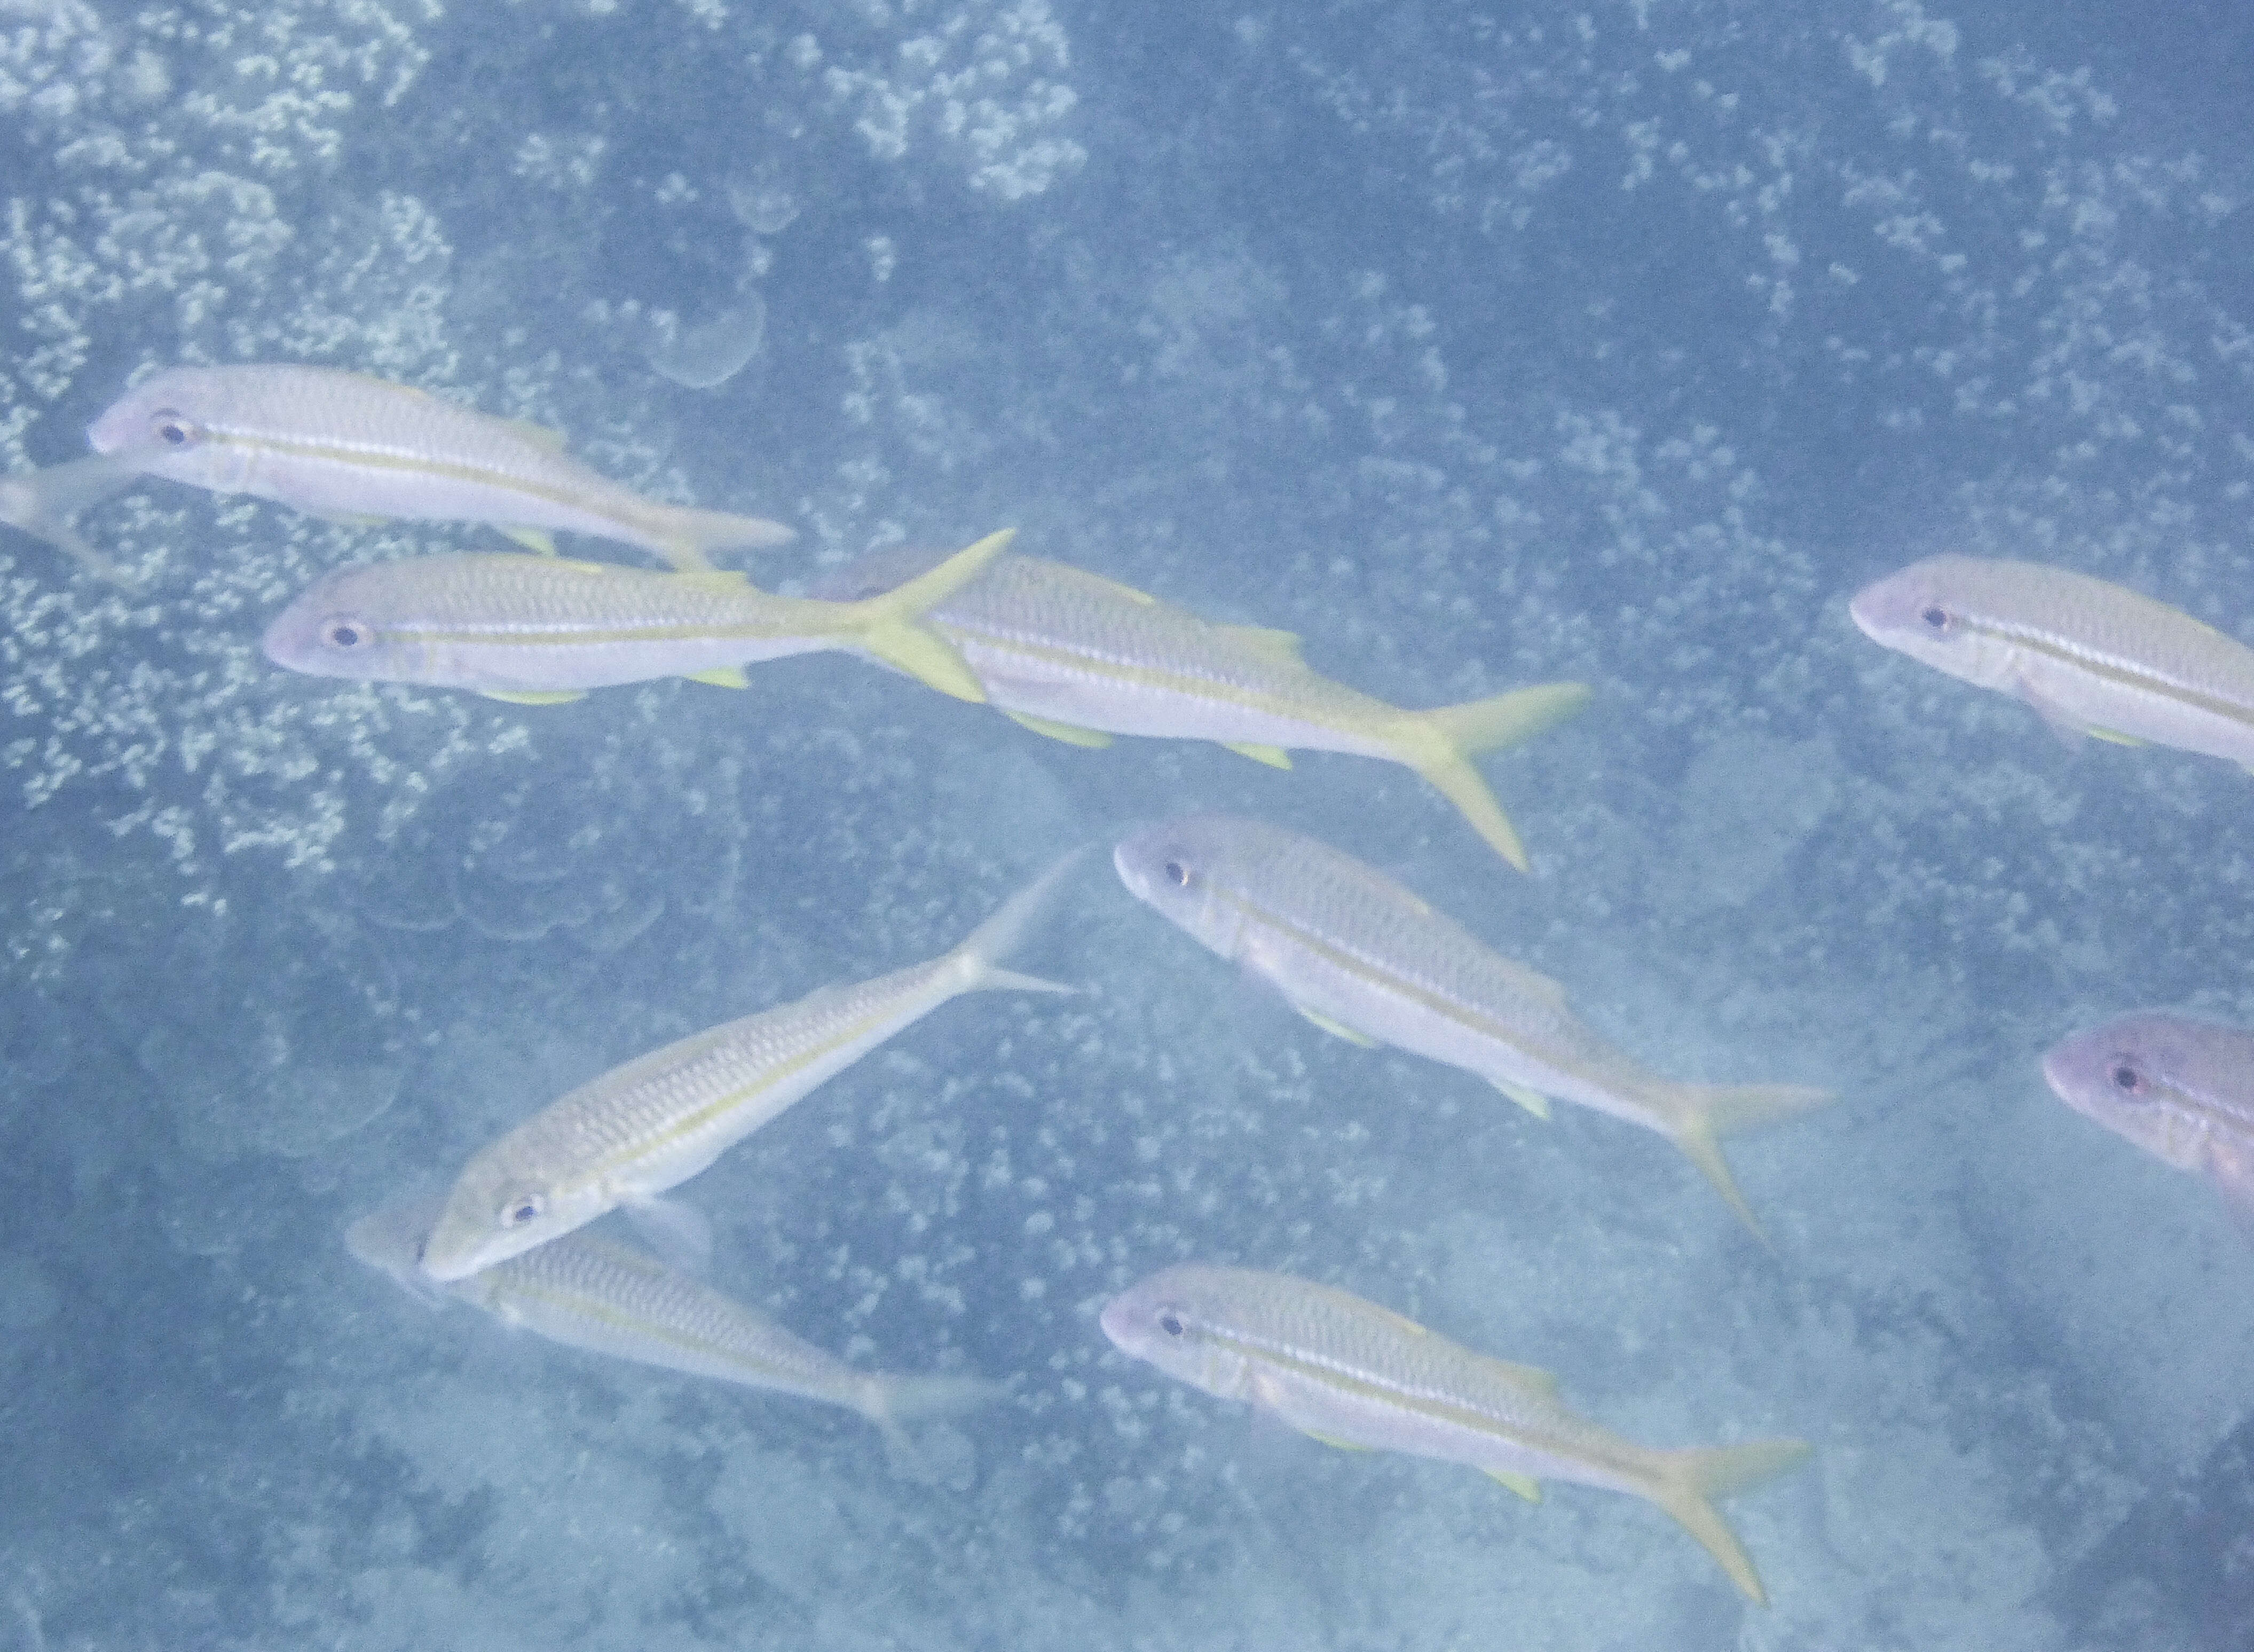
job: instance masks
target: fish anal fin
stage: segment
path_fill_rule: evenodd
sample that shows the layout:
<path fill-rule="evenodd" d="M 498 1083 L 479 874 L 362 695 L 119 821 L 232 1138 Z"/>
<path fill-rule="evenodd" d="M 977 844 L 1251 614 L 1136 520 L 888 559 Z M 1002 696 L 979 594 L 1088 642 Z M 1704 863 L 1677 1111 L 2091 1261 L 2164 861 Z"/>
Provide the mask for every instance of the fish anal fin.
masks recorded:
<path fill-rule="evenodd" d="M 1247 742 L 1220 742 L 1228 750 L 1272 767 L 1286 770 L 1292 768 L 1291 758 L 1282 747 L 1272 745 Z"/>
<path fill-rule="evenodd" d="M 560 704 L 584 698 L 585 690 L 481 690 L 480 693 L 487 698 L 513 704 L 535 706 Z"/>
<path fill-rule="evenodd" d="M 547 556 L 555 556 L 559 555 L 554 540 L 549 530 L 524 525 L 500 525 L 498 529 L 503 536 L 528 550 Z"/>
<path fill-rule="evenodd" d="M 1533 1477 L 1520 1472 L 1489 1468 L 1485 1472 L 1516 1494 L 1530 1502 L 1540 1502 L 1543 1497 L 1539 1482 Z"/>
<path fill-rule="evenodd" d="M 729 666 L 687 674 L 687 680 L 716 687 L 746 690 L 751 686 L 748 676 L 741 666 Z"/>
<path fill-rule="evenodd" d="M 1325 1445 L 1341 1450 L 1353 1451 L 1366 1451 L 1373 1448 L 1360 1443 L 1348 1440 L 1312 1430 L 1302 1430 L 1307 1437 Z"/>
<path fill-rule="evenodd" d="M 1549 1099 L 1541 1093 L 1523 1086 L 1503 1081 L 1490 1081 L 1498 1091 L 1532 1116 L 1546 1122 L 1552 1116 Z"/>
<path fill-rule="evenodd" d="M 1301 1016 L 1324 1032 L 1365 1048 L 1376 1048 L 1381 1040 L 1305 1005 L 1294 1003 L 1293 1006 Z"/>
<path fill-rule="evenodd" d="M 1109 746 L 1114 738 L 1110 733 L 1014 710 L 1005 710 L 1004 714 L 1021 726 L 1045 737 L 1074 746 L 1094 749 Z"/>
<path fill-rule="evenodd" d="M 1306 665 L 1301 652 L 1302 640 L 1298 634 L 1284 630 L 1263 627 L 1227 626 L 1216 627 L 1221 633 L 1246 651 L 1270 662 L 1298 666 Z"/>

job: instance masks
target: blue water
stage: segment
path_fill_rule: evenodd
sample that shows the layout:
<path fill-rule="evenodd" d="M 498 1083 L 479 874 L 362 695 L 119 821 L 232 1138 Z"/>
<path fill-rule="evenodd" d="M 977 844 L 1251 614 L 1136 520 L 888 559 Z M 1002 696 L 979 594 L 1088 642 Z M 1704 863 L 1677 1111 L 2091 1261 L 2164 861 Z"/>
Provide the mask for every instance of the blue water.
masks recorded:
<path fill-rule="evenodd" d="M 0 469 L 63 461 L 134 372 L 177 360 L 315 360 L 410 381 L 569 431 L 575 452 L 640 487 L 799 527 L 754 575 L 802 582 L 875 545 L 963 543 L 990 530 L 1228 620 L 1297 630 L 1320 669 L 1413 706 L 1566 677 L 1598 689 L 1582 718 L 1485 766 L 1536 858 L 1519 878 L 1405 772 L 1339 757 L 1278 773 L 1201 745 L 1072 749 L 838 657 L 764 667 L 748 694 L 668 682 L 546 710 L 284 676 L 256 652 L 263 620 L 319 570 L 365 557 L 495 542 L 470 529 L 346 526 L 154 484 L 80 524 L 134 578 L 104 586 L 30 538 L 1 534 L 0 1648 L 2042 1648 L 2247 1646 L 2254 1259 L 2205 1191 L 2056 1104 L 2033 1058 L 2072 1026 L 2147 1003 L 2254 1018 L 2254 846 L 2244 774 L 2166 751 L 2063 750 L 2026 710 L 1872 648 L 1844 617 L 1856 585 L 1938 549 L 2040 558 L 2132 584 L 2244 634 L 2254 362 L 2254 25 L 2230 4 L 1584 4 L 1101 7 L 1054 0 L 123 7 L 18 0 L 0 11 Z M 1571 992 L 1609 1037 L 1670 1074 L 1829 1084 L 1841 1104 L 1732 1147 L 1765 1250 L 1663 1142 L 1577 1109 L 1539 1124 L 1454 1070 L 1326 1039 L 1127 898 L 1096 857 L 1026 964 L 1088 986 L 1068 1001 L 988 996 L 949 1006 L 748 1141 L 687 1190 L 719 1233 L 712 1282 L 859 1364 L 1009 1379 L 937 1479 L 903 1477 L 856 1418 L 582 1355 L 410 1298 L 346 1254 L 341 1228 L 604 1068 L 701 1026 L 938 953 L 1056 853 L 1190 807 L 1257 813 L 1362 854 Z M 1292 1270 L 1340 1284 L 1560 1381 L 1592 1417 L 1662 1445 L 1804 1435 L 1816 1466 L 1729 1505 L 1774 1600 L 1760 1611 L 1656 1510 L 1564 1485 L 1531 1507 L 1465 1468 L 1326 1451 L 1125 1362 L 1093 1319 L 1110 1292 L 1185 1256 Z M 724 383 L 696 388 L 652 369 L 652 344 L 758 304 L 764 342 Z"/>

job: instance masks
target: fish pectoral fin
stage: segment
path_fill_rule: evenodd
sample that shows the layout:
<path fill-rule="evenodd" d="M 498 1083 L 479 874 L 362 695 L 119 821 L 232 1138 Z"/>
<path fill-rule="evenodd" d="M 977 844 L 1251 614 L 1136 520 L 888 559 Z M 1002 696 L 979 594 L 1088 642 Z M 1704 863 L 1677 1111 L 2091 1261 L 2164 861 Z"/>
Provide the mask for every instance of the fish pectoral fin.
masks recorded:
<path fill-rule="evenodd" d="M 480 693 L 489 699 L 519 705 L 550 705 L 564 704 L 584 697 L 586 690 L 480 690 Z"/>
<path fill-rule="evenodd" d="M 1349 1451 L 1366 1451 L 1373 1448 L 1359 1443 L 1347 1440 L 1312 1430 L 1302 1430 L 1307 1437 L 1325 1445 L 1339 1449 Z"/>
<path fill-rule="evenodd" d="M 1489 1475 L 1519 1496 L 1530 1502 L 1538 1502 L 1543 1500 L 1539 1482 L 1530 1475 L 1513 1471 L 1491 1469 L 1486 1471 Z"/>
<path fill-rule="evenodd" d="M 709 1270 L 713 1250 L 713 1236 L 710 1222 L 700 1210 L 677 1200 L 653 1197 L 628 1200 L 621 1207 L 639 1234 L 664 1263 L 682 1271 L 700 1276 Z"/>
<path fill-rule="evenodd" d="M 1548 1098 L 1539 1092 L 1521 1085 L 1498 1080 L 1491 1082 L 1496 1089 L 1532 1116 L 1545 1122 L 1551 1118 L 1551 1110 Z"/>
<path fill-rule="evenodd" d="M 1023 727 L 1048 738 L 1078 746 L 1098 749 L 1110 746 L 1114 738 L 1109 733 L 1014 710 L 1005 710 L 1004 714 Z"/>
<path fill-rule="evenodd" d="M 1531 969 L 1505 959 L 1496 961 L 1502 965 L 1513 985 L 1524 993 L 1541 1001 L 1556 1009 L 1566 1008 L 1567 997 L 1564 988 L 1556 980 Z"/>
<path fill-rule="evenodd" d="M 751 685 L 747 675 L 740 666 L 718 668 L 700 672 L 687 674 L 687 680 L 717 687 L 746 690 Z"/>
<path fill-rule="evenodd" d="M 527 420 L 512 418 L 506 421 L 517 435 L 547 452 L 560 453 L 565 446 L 566 438 L 563 432 Z"/>
<path fill-rule="evenodd" d="M 2012 685 L 2017 696 L 2036 711 L 2055 737 L 2070 751 L 2078 751 L 2089 730 L 2021 675 Z"/>
<path fill-rule="evenodd" d="M 543 556 L 555 556 L 558 554 L 553 537 L 548 530 L 532 527 L 500 525 L 498 529 L 504 536 L 527 550 Z"/>
<path fill-rule="evenodd" d="M 1216 627 L 1232 641 L 1247 651 L 1271 662 L 1303 667 L 1305 663 L 1301 652 L 1302 640 L 1297 634 L 1284 630 L 1264 627 L 1228 626 Z"/>
<path fill-rule="evenodd" d="M 1324 1032 L 1365 1048 L 1378 1047 L 1379 1040 L 1308 1007 L 1294 1003 L 1293 1007 L 1301 1016 Z"/>
<path fill-rule="evenodd" d="M 2146 746 L 2147 742 L 2143 739 L 2111 730 L 2090 725 L 2086 731 L 2090 737 L 2109 743 L 2132 747 Z"/>
<path fill-rule="evenodd" d="M 1292 767 L 1291 758 L 1282 746 L 1247 742 L 1220 742 L 1228 750 L 1273 767 L 1288 770 Z"/>

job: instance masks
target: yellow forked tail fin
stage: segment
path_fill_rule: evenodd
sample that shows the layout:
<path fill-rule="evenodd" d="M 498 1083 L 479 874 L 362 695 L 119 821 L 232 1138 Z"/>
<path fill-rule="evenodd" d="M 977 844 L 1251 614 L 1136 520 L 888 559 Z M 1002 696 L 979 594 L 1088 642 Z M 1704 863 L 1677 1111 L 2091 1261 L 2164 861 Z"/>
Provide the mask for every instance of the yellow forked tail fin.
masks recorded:
<path fill-rule="evenodd" d="M 1519 871 L 1527 871 L 1528 863 L 1517 834 L 1469 758 L 1479 753 L 1523 742 L 1581 710 L 1591 696 L 1586 684 L 1564 682 L 1538 685 L 1455 705 L 1405 714 L 1399 758 L 1450 799 L 1484 839 Z"/>
<path fill-rule="evenodd" d="M 1723 1086 L 1681 1084 L 1668 1086 L 1662 1108 L 1671 1122 L 1672 1138 L 1719 1192 L 1754 1236 L 1767 1243 L 1766 1236 L 1740 1191 L 1718 1144 L 1719 1137 L 1788 1118 L 1830 1102 L 1833 1093 L 1812 1087 L 1788 1085 Z"/>
<path fill-rule="evenodd" d="M 984 687 L 954 646 L 917 620 L 971 580 L 1009 546 L 1016 530 L 1005 529 L 986 536 L 921 575 L 883 594 L 844 606 L 853 611 L 852 634 L 861 648 L 943 693 L 976 704 L 987 699 Z"/>
<path fill-rule="evenodd" d="M 1792 1469 L 1812 1455 L 1813 1447 L 1801 1440 L 1773 1440 L 1720 1448 L 1659 1452 L 1659 1482 L 1650 1494 L 1651 1500 L 1682 1525 L 1712 1554 L 1749 1600 L 1766 1606 L 1768 1600 L 1760 1578 L 1732 1530 L 1712 1506 L 1712 1501 L 1745 1490 Z"/>

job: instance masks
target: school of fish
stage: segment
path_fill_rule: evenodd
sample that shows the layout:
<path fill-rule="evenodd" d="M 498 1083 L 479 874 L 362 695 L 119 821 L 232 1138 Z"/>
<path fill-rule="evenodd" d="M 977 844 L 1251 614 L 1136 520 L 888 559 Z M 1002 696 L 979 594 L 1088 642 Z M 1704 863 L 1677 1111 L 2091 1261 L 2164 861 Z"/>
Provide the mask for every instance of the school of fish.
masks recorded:
<path fill-rule="evenodd" d="M 254 496 L 335 521 L 407 520 L 492 526 L 526 552 L 445 552 L 337 568 L 288 603 L 264 627 L 265 657 L 304 676 L 407 682 L 559 707 L 598 688 L 671 676 L 741 689 L 746 665 L 822 650 L 853 652 L 1061 743 L 1098 748 L 1120 735 L 1208 741 L 1281 769 L 1297 750 L 1377 758 L 1419 774 L 1514 868 L 1530 868 L 1523 844 L 1473 759 L 1530 740 L 1585 707 L 1586 685 L 1544 682 L 1430 710 L 1397 708 L 1314 671 L 1291 633 L 1221 623 L 1088 570 L 1013 550 L 1007 529 L 949 554 L 894 547 L 826 576 L 802 598 L 767 594 L 710 556 L 788 543 L 783 524 L 648 499 L 565 455 L 560 436 L 405 386 L 332 368 L 274 364 L 165 368 L 149 374 L 93 423 L 88 458 L 0 479 L 0 522 L 48 541 L 100 578 L 123 578 L 75 519 L 151 480 Z M 711 1224 L 673 1193 L 760 1127 L 954 998 L 984 991 L 1074 992 L 1004 966 L 1052 911 L 1077 858 L 1067 856 L 939 957 L 742 1016 L 599 1073 L 469 1155 L 439 1192 L 386 1203 L 349 1227 L 351 1254 L 421 1298 L 463 1301 L 566 1348 L 852 1410 L 906 1457 L 910 1423 L 995 1402 L 1004 1389 L 973 1376 L 894 1376 L 851 1366 L 704 1283 Z M 1407 1051 L 1471 1074 L 1538 1118 L 1564 1099 L 1659 1134 L 1680 1148 L 1755 1236 L 1761 1232 L 1719 1145 L 1733 1131 L 1793 1118 L 1833 1099 L 1811 1085 L 1695 1083 L 1656 1074 L 1576 1016 L 1560 984 L 1505 956 L 1393 878 L 1313 837 L 1253 818 L 1194 812 L 1127 832 L 1111 848 L 1125 890 L 1338 1040 Z M 1799 1439 L 1666 1449 L 1624 1439 L 1566 1407 L 1550 1372 L 1486 1355 L 1336 1286 L 1254 1268 L 1174 1263 L 1110 1298 L 1098 1325 L 1119 1352 L 1219 1399 L 1246 1402 L 1322 1442 L 1466 1463 L 1531 1501 L 1553 1480 L 1642 1497 L 1684 1527 L 1750 1602 L 1767 1603 L 1768 1586 L 1715 1503 L 1796 1466 L 1812 1449 Z M 2254 649 L 2155 598 L 2057 566 L 1940 555 L 1871 583 L 1847 605 L 1853 625 L 1887 650 L 2028 704 L 2063 738 L 2171 747 L 2254 767 Z M 2254 1032 L 2144 1011 L 2067 1037 L 2042 1059 L 2043 1078 L 2065 1104 L 2174 1167 L 2204 1176 L 2254 1235 Z M 668 569 L 557 557 L 555 532 L 630 546 Z M 640 1226 L 655 1255 L 589 1228 L 614 1210 Z"/>

